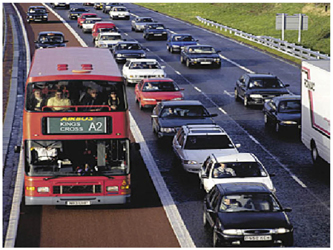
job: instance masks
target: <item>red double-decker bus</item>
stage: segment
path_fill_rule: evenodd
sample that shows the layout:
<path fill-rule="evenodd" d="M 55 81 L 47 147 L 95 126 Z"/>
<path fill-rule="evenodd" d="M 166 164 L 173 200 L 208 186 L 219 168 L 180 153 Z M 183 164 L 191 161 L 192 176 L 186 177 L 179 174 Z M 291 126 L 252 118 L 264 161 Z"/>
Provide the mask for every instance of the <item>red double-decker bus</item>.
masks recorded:
<path fill-rule="evenodd" d="M 123 78 L 114 59 L 108 50 L 94 48 L 66 47 L 40 50 L 36 50 L 26 84 L 25 107 L 23 115 L 23 142 L 25 162 L 25 205 L 84 205 L 107 204 L 124 204 L 130 201 L 131 193 L 131 172 L 128 106 Z"/>

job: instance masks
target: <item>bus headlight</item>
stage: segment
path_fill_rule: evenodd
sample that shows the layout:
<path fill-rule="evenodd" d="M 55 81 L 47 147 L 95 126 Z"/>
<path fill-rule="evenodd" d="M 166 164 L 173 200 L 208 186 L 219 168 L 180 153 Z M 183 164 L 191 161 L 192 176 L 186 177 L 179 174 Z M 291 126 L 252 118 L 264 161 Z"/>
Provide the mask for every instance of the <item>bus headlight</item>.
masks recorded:
<path fill-rule="evenodd" d="M 48 193 L 50 191 L 49 187 L 37 187 L 37 192 L 40 193 Z"/>
<path fill-rule="evenodd" d="M 106 189 L 107 192 L 118 192 L 118 186 L 107 186 Z"/>

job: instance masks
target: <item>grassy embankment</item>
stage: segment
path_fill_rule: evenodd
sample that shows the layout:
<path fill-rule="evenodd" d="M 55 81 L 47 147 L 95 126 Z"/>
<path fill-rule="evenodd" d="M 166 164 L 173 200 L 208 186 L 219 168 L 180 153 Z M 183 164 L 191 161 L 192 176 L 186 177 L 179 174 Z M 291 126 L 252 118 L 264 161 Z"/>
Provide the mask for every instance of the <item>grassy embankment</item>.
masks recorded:
<path fill-rule="evenodd" d="M 204 25 L 195 18 L 198 16 L 257 36 L 269 36 L 281 39 L 281 30 L 275 30 L 275 21 L 277 13 L 284 13 L 291 15 L 302 13 L 308 16 L 308 30 L 303 30 L 301 36 L 301 43 L 298 44 L 298 30 L 285 30 L 285 41 L 303 46 L 305 48 L 309 48 L 314 51 L 319 51 L 324 54 L 330 54 L 330 4 L 308 3 L 186 3 L 136 3 L 142 6 L 194 24 L 203 27 L 245 43 L 249 44 L 297 63 L 300 63 L 301 61 L 292 57 L 239 37 L 229 34 L 229 32 L 221 31 L 213 27 Z M 325 12 L 325 5 L 329 6 Z"/>

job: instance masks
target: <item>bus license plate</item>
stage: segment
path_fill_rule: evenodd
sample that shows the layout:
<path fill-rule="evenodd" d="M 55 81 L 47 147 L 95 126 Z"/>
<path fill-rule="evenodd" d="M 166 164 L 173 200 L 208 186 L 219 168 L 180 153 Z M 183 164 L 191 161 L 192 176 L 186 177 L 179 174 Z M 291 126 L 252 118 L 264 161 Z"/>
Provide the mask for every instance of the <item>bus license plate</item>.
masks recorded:
<path fill-rule="evenodd" d="M 262 236 L 244 236 L 244 241 L 268 241 L 272 240 L 272 236 L 270 235 L 264 235 Z"/>
<path fill-rule="evenodd" d="M 87 205 L 91 205 L 90 201 L 68 201 L 67 204 L 69 206 L 76 206 Z"/>

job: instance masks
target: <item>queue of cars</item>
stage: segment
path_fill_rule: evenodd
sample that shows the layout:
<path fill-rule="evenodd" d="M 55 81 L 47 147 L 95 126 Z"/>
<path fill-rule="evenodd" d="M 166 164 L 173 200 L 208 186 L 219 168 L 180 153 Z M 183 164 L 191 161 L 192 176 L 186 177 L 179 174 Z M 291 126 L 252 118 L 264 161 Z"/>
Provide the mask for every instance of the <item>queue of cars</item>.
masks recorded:
<path fill-rule="evenodd" d="M 270 177 L 275 174 L 269 174 L 265 167 L 253 153 L 239 153 L 240 144 L 235 144 L 224 129 L 215 123 L 213 119 L 218 114 L 210 114 L 201 102 L 196 100 L 184 100 L 183 90 L 172 79 L 167 77 L 164 67 L 155 59 L 147 58 L 146 49 L 136 41 L 127 41 L 122 38 L 114 23 L 104 21 L 95 13 L 90 13 L 83 8 L 71 8 L 68 14 L 69 19 L 77 19 L 77 25 L 85 32 L 91 32 L 95 47 L 109 49 L 118 63 L 124 63 L 122 72 L 126 85 L 135 84 L 135 99 L 141 109 L 148 107 L 153 107 L 151 118 L 152 130 L 160 141 L 164 138 L 170 138 L 177 165 L 186 172 L 198 175 L 201 187 L 205 192 L 203 215 L 203 223 L 206 228 L 211 228 L 213 242 L 213 246 L 241 246 L 276 245 L 293 246 L 293 228 L 285 212 L 290 212 L 291 208 L 283 208 L 275 196 L 275 188 Z M 274 124 L 275 129 L 278 133 L 282 127 L 299 126 L 300 117 L 296 114 L 300 111 L 299 96 L 292 96 L 287 89 L 288 85 L 284 85 L 277 77 L 269 74 L 250 74 L 246 73 L 237 80 L 235 90 L 235 101 L 242 99 L 247 108 L 250 104 L 263 105 L 265 124 Z M 208 65 L 219 69 L 222 65 L 218 50 L 209 45 L 202 45 L 190 34 L 170 34 L 163 24 L 157 22 L 149 17 L 136 17 L 131 23 L 131 30 L 137 32 L 142 31 L 145 39 L 158 39 L 167 40 L 166 45 L 168 51 L 172 53 L 179 52 L 181 63 L 185 63 L 188 68 L 199 65 Z M 129 14 L 119 15 L 114 13 L 127 11 L 126 7 L 112 3 L 95 3 L 94 8 L 109 14 L 111 19 L 121 18 L 130 19 Z M 47 31 L 40 33 L 36 42 L 36 48 L 53 47 L 42 41 L 43 36 L 47 37 L 49 42 L 57 41 L 60 46 L 65 46 L 66 41 L 60 32 Z M 32 6 L 35 12 L 40 9 Z M 34 20 L 27 16 L 27 20 Z"/>

